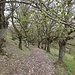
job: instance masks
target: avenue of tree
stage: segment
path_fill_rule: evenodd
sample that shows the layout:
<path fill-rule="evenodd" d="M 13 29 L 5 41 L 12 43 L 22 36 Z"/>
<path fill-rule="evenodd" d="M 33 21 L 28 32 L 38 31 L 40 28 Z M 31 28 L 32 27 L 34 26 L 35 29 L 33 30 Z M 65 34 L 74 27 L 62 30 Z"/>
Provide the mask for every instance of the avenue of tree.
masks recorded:
<path fill-rule="evenodd" d="M 39 48 L 42 48 L 48 52 L 50 52 L 50 46 L 52 42 L 56 42 L 59 46 L 59 56 L 58 60 L 61 62 L 64 62 L 64 57 L 66 49 L 66 47 L 68 40 L 74 39 L 75 35 L 70 36 L 72 35 L 71 34 L 75 32 L 75 4 L 74 0 L 7 0 L 9 1 L 4 0 L 0 0 L 0 53 L 4 52 L 4 47 L 6 47 L 6 30 L 9 28 L 12 33 L 13 33 L 17 36 L 15 37 L 18 38 L 19 42 L 19 47 L 22 51 L 22 40 L 26 45 L 28 48 L 29 43 L 34 44 L 32 45 L 37 44 Z M 4 11 L 10 13 L 6 16 L 4 15 Z M 9 23 L 7 22 L 11 22 L 13 24 L 9 27 Z M 14 30 L 11 28 L 13 25 Z"/>

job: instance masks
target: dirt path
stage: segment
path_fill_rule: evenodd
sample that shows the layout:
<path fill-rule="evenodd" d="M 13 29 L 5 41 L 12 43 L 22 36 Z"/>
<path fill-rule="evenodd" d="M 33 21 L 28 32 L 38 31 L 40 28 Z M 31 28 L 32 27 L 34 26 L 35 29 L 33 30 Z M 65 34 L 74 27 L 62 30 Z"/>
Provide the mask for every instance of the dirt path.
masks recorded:
<path fill-rule="evenodd" d="M 49 59 L 44 50 L 37 48 L 33 46 L 30 46 L 30 48 L 32 51 L 32 52 L 28 57 L 24 58 L 26 56 L 19 58 L 20 56 L 17 57 L 17 59 L 14 59 L 12 58 L 4 61 L 3 59 L 2 63 L 5 63 L 3 64 L 1 64 L 1 61 L 0 61 L 0 67 L 4 68 L 3 69 L 1 75 L 56 75 L 55 72 L 55 68 L 51 60 L 52 59 Z M 3 65 L 2 67 L 1 65 L 2 65 Z"/>
<path fill-rule="evenodd" d="M 32 50 L 33 50 L 29 57 L 28 57 L 20 63 L 19 64 L 15 71 L 14 75 L 57 75 L 54 73 L 55 69 L 54 66 L 52 62 L 52 60 L 51 62 L 49 58 L 48 60 L 48 58 L 44 51 L 41 49 L 36 48 L 32 46 Z"/>

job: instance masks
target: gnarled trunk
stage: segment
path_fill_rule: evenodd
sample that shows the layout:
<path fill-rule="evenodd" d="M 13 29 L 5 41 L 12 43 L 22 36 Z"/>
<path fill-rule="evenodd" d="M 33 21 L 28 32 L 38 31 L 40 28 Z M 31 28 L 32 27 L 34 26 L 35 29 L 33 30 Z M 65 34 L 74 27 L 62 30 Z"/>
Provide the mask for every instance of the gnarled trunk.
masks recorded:
<path fill-rule="evenodd" d="M 4 52 L 6 49 L 6 32 L 7 26 L 5 22 L 4 10 L 5 4 L 6 3 L 0 3 L 0 52 Z M 2 1 L 6 1 L 4 0 L 0 0 L 0 2 Z"/>
<path fill-rule="evenodd" d="M 63 63 L 64 63 L 64 59 L 66 47 L 66 41 L 64 40 L 60 41 L 59 42 L 59 61 Z"/>

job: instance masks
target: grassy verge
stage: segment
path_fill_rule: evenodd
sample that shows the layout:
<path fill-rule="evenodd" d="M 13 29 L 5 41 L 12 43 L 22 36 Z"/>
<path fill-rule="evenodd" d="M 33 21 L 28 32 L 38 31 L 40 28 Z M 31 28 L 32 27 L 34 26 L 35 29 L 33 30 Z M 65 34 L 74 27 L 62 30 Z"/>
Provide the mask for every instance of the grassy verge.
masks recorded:
<path fill-rule="evenodd" d="M 75 63 L 74 56 L 67 53 L 65 55 L 65 66 L 61 67 L 60 65 L 56 65 L 57 73 L 57 75 L 75 75 Z M 57 49 L 55 49 L 51 48 L 51 54 L 48 54 L 48 55 L 52 60 L 53 58 L 53 60 L 55 63 L 58 59 L 58 53 L 59 53 Z"/>
<path fill-rule="evenodd" d="M 74 56 L 69 54 L 66 54 L 65 57 L 65 61 L 66 67 L 65 67 L 67 70 L 69 75 L 75 75 L 75 63 Z"/>
<path fill-rule="evenodd" d="M 15 40 L 13 41 L 13 40 L 11 40 L 11 37 L 7 37 L 7 56 L 2 56 L 2 55 L 0 55 L 0 75 L 11 75 L 11 73 L 13 73 L 17 67 L 18 68 L 18 66 L 23 60 L 25 60 L 25 58 L 27 58 L 30 55 L 31 52 L 32 51 L 24 46 L 24 44 L 22 46 L 23 47 L 23 50 L 21 50 L 18 48 L 18 40 Z M 13 74 L 12 75 L 13 75 Z"/>

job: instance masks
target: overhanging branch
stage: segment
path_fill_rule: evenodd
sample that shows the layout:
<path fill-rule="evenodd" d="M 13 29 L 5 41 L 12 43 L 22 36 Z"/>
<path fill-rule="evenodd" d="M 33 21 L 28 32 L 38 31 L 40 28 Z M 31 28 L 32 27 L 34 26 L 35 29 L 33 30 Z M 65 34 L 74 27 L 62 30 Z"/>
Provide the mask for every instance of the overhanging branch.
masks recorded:
<path fill-rule="evenodd" d="M 27 4 L 31 4 L 27 2 L 21 2 L 23 1 L 19 2 L 21 1 L 1 1 L 0 4 L 3 3 L 20 3 Z"/>
<path fill-rule="evenodd" d="M 31 5 L 31 6 L 40 10 L 40 11 L 42 10 L 38 8 L 40 7 L 37 6 L 37 3 L 28 2 L 20 1 L 1 1 L 0 4 L 5 3 L 21 3 Z M 50 15 L 46 10 L 45 12 L 44 10 L 42 11 L 46 13 L 48 18 L 52 19 L 54 21 L 59 22 L 63 24 L 67 25 L 73 28 L 75 28 L 75 25 L 71 23 L 69 23 L 67 24 L 66 22 L 53 18 L 52 15 Z"/>

